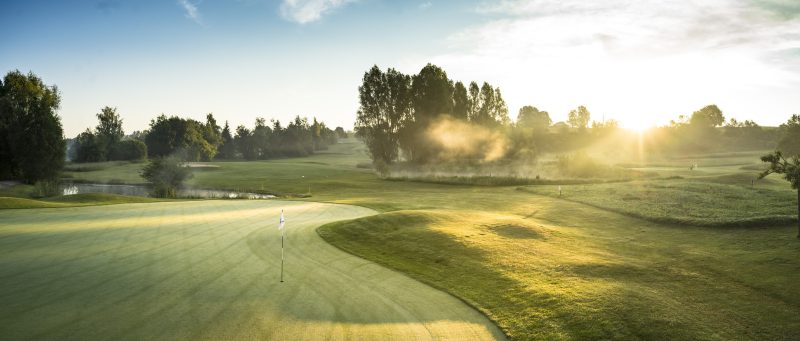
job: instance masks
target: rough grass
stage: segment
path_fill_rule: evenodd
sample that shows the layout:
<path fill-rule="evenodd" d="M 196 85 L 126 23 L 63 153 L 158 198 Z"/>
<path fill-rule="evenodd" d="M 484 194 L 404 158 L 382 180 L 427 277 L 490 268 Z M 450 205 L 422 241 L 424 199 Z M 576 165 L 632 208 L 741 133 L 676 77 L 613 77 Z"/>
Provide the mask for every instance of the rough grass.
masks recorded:
<path fill-rule="evenodd" d="M 161 199 L 127 196 L 103 193 L 83 193 L 74 195 L 53 197 L 41 200 L 13 197 L 0 197 L 0 209 L 18 209 L 41 208 L 57 208 L 87 206 L 120 204 L 131 203 L 143 203 L 165 201 Z"/>
<path fill-rule="evenodd" d="M 403 272 L 415 278 L 452 293 L 479 309 L 497 323 L 514 340 L 626 339 L 668 340 L 795 339 L 800 337 L 800 299 L 793 294 L 794 283 L 800 279 L 796 254 L 800 251 L 794 228 L 720 230 L 654 224 L 576 203 L 507 190 L 508 192 L 482 193 L 485 209 L 474 206 L 466 190 L 457 195 L 467 200 L 455 202 L 442 209 L 403 210 L 323 226 L 319 232 L 327 241 L 347 251 Z"/>
<path fill-rule="evenodd" d="M 503 176 L 428 176 L 410 177 L 403 176 L 399 177 L 390 177 L 385 180 L 392 181 L 408 181 L 428 183 L 458 185 L 481 186 L 508 186 L 531 185 L 571 184 L 584 184 L 629 181 L 622 179 L 613 180 L 593 179 L 562 179 L 558 180 L 552 179 L 540 179 L 519 177 Z"/>
<path fill-rule="evenodd" d="M 687 180 L 665 180 L 663 181 L 641 181 L 612 184 L 600 184 L 588 186 L 561 186 L 561 199 L 579 202 L 635 217 L 663 223 L 700 226 L 733 227 L 743 227 L 789 225 L 797 220 L 797 210 L 796 193 L 790 189 L 779 190 L 768 188 L 735 185 L 723 183 Z M 558 188 L 551 186 L 530 186 L 518 188 L 526 192 L 559 197 Z M 733 175 L 730 179 L 717 177 L 713 179 L 720 182 L 735 181 L 739 178 Z"/>

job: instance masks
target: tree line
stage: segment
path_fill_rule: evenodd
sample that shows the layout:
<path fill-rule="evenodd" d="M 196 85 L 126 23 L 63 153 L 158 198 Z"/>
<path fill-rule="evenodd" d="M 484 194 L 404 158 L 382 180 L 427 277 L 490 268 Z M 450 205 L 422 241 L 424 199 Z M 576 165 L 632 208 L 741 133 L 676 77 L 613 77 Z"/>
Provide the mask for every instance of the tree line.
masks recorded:
<path fill-rule="evenodd" d="M 310 124 L 307 119 L 298 116 L 284 128 L 278 120 L 271 120 L 271 126 L 267 126 L 264 118 L 257 118 L 253 130 L 241 125 L 233 133 L 227 122 L 221 128 L 213 114 L 207 114 L 205 122 L 174 116 L 161 115 L 151 121 L 149 129 L 126 136 L 122 128 L 122 120 L 115 108 L 105 107 L 97 114 L 98 124 L 96 128 L 87 130 L 76 137 L 70 150 L 74 162 L 95 162 L 111 160 L 142 160 L 148 157 L 160 158 L 172 156 L 185 161 L 202 161 L 244 159 L 249 160 L 307 156 L 317 151 L 327 149 L 329 145 L 336 144 L 339 137 L 346 137 L 345 130 L 339 126 L 333 131 L 315 118 Z"/>
<path fill-rule="evenodd" d="M 151 121 L 148 129 L 126 135 L 122 127 L 123 121 L 116 108 L 105 106 L 96 115 L 98 123 L 95 127 L 87 129 L 73 139 L 65 139 L 60 117 L 56 113 L 62 99 L 56 85 L 48 85 L 32 72 L 25 74 L 17 70 L 7 73 L 0 81 L 0 179 L 18 179 L 28 183 L 43 181 L 56 183 L 67 159 L 77 162 L 92 162 L 170 157 L 184 161 L 204 161 L 224 159 L 241 159 L 250 160 L 286 157 L 306 156 L 325 149 L 348 135 L 342 127 L 331 130 L 325 123 L 313 118 L 311 122 L 298 116 L 285 127 L 278 120 L 271 120 L 269 127 L 263 118 L 257 118 L 252 129 L 240 125 L 233 132 L 227 123 L 221 128 L 212 114 L 207 114 L 205 122 L 173 116 L 161 115 Z"/>
<path fill-rule="evenodd" d="M 447 155 L 466 150 L 475 151 L 475 156 L 459 152 L 460 162 L 482 162 L 487 159 L 483 155 L 498 138 L 504 140 L 501 160 L 521 158 L 534 158 L 542 152 L 560 153 L 587 147 L 614 134 L 623 133 L 616 120 L 593 121 L 589 109 L 580 105 L 568 113 L 566 122 L 553 122 L 548 112 L 529 105 L 521 107 L 514 122 L 509 119 L 508 110 L 499 88 L 484 82 L 480 87 L 475 81 L 466 86 L 462 82 L 449 79 L 446 72 L 438 66 L 428 64 L 416 75 L 406 75 L 392 68 L 381 70 L 376 64 L 364 73 L 359 90 L 359 108 L 356 115 L 355 134 L 365 141 L 374 163 L 379 166 L 403 160 L 415 164 L 435 163 L 447 160 L 452 161 Z M 777 129 L 762 127 L 752 121 L 740 122 L 734 119 L 726 121 L 721 109 L 712 104 L 699 109 L 690 115 L 681 115 L 669 125 L 652 129 L 644 140 L 643 148 L 655 153 L 670 153 L 778 148 L 782 150 L 794 150 L 789 146 L 799 140 L 789 133 L 797 123 L 788 122 Z M 450 120 L 461 123 L 445 125 L 449 129 L 439 129 L 441 120 Z M 460 149 L 453 149 L 452 144 L 461 144 Z"/>

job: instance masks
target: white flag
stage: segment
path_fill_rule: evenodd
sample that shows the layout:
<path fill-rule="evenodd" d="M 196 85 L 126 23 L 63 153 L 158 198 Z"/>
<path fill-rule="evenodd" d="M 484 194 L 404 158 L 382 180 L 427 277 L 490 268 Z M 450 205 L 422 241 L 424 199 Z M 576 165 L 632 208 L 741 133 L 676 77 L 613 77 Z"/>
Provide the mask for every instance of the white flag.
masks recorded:
<path fill-rule="evenodd" d="M 285 221 L 283 213 L 283 209 L 281 212 L 279 224 L 279 230 L 283 231 L 282 230 L 284 229 Z"/>

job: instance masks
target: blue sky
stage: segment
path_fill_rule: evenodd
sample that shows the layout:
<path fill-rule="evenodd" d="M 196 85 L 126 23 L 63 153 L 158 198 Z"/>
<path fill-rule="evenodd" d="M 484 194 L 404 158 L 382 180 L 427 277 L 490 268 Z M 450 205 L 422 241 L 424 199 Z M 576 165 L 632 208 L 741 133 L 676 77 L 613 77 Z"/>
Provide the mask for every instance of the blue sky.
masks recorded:
<path fill-rule="evenodd" d="M 0 28 L 4 32 L 0 54 L 0 73 L 12 70 L 32 71 L 62 91 L 61 117 L 68 137 L 96 124 L 94 115 L 105 105 L 118 107 L 127 132 L 146 128 L 149 120 L 161 113 L 201 119 L 209 112 L 233 125 L 252 125 L 256 116 L 288 120 L 295 115 L 315 116 L 333 125 L 351 128 L 357 106 L 357 88 L 364 71 L 374 64 L 415 74 L 427 61 L 443 66 L 453 80 L 488 81 L 502 89 L 513 118 L 521 105 L 535 105 L 560 121 L 571 108 L 585 104 L 596 118 L 615 118 L 630 127 L 660 124 L 711 103 L 717 103 L 727 115 L 768 125 L 778 125 L 800 109 L 800 4 L 787 0 L 707 0 L 699 4 L 686 1 L 642 1 L 610 0 L 601 2 L 541 0 L 491 1 L 285 0 L 33 1 L 0 4 Z"/>

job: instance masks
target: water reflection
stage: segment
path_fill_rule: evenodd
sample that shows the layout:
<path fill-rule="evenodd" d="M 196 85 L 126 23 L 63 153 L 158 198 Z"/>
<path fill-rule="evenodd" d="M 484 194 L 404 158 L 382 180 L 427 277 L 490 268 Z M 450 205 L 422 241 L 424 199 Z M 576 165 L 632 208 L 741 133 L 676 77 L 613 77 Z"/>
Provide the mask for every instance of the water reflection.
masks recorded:
<path fill-rule="evenodd" d="M 149 187 L 141 185 L 92 184 L 62 184 L 62 189 L 63 195 L 72 195 L 82 193 L 106 193 L 133 196 L 149 197 L 151 194 Z M 222 198 L 235 199 L 239 198 L 244 199 L 266 199 L 275 198 L 274 195 L 241 192 L 217 190 L 197 189 L 182 189 L 178 191 L 178 197 L 185 198 Z"/>

